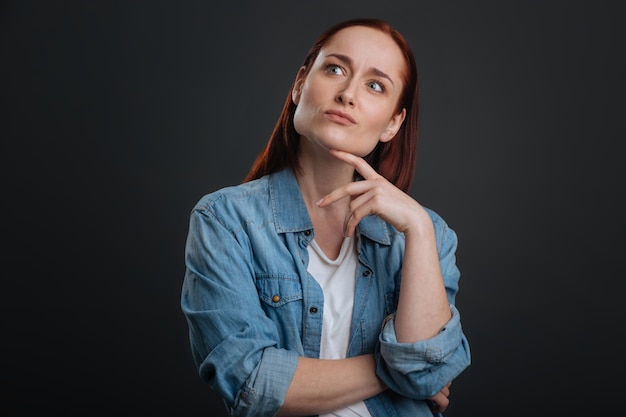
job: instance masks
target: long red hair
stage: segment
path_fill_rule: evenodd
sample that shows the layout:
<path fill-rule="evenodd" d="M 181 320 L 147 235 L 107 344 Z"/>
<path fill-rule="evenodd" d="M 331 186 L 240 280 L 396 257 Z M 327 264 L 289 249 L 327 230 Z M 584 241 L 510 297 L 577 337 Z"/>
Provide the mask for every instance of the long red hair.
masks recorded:
<path fill-rule="evenodd" d="M 335 33 L 345 28 L 355 26 L 364 26 L 377 29 L 391 36 L 403 53 L 406 65 L 403 82 L 404 88 L 397 107 L 397 114 L 404 108 L 406 112 L 405 120 L 393 139 L 385 143 L 379 142 L 375 148 L 365 159 L 374 169 L 401 190 L 408 192 L 414 177 L 416 162 L 418 135 L 419 89 L 416 62 L 412 51 L 403 35 L 383 20 L 363 18 L 344 21 L 331 27 L 320 35 L 307 54 L 302 65 L 305 69 L 305 78 L 309 72 L 321 49 Z M 294 172 L 299 172 L 298 157 L 299 135 L 293 126 L 293 118 L 296 107 L 292 100 L 292 91 L 295 85 L 295 79 L 285 100 L 281 114 L 265 147 L 257 157 L 244 180 L 245 183 L 289 166 Z"/>

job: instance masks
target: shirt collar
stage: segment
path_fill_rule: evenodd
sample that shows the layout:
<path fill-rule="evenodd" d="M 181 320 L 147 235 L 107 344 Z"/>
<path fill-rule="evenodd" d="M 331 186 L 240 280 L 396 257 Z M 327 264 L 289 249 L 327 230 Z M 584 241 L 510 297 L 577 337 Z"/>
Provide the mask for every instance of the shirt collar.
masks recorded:
<path fill-rule="evenodd" d="M 296 232 L 314 229 L 295 176 L 289 167 L 274 173 L 269 176 L 269 188 L 270 200 L 277 233 Z M 382 244 L 390 244 L 390 237 L 385 222 L 379 217 L 375 215 L 371 215 L 362 219 L 358 225 L 359 233 L 368 238 Z"/>

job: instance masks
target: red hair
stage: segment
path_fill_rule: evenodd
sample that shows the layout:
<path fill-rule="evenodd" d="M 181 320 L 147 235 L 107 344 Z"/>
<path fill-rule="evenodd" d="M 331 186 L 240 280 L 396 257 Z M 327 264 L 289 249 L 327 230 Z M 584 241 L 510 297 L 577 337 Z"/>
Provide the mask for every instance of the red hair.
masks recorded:
<path fill-rule="evenodd" d="M 304 77 L 308 74 L 321 49 L 335 33 L 345 28 L 355 26 L 364 26 L 376 29 L 389 35 L 396 43 L 404 55 L 406 66 L 403 82 L 404 88 L 395 113 L 397 113 L 406 108 L 406 116 L 401 127 L 392 140 L 384 143 L 380 141 L 375 148 L 365 159 L 374 169 L 401 190 L 408 192 L 415 172 L 418 136 L 419 90 L 417 68 L 412 50 L 403 35 L 383 20 L 363 18 L 343 21 L 326 30 L 317 40 L 306 55 L 302 65 L 305 69 Z M 251 181 L 289 166 L 295 173 L 300 170 L 297 155 L 299 143 L 299 135 L 294 128 L 293 119 L 296 106 L 293 102 L 291 93 L 295 85 L 294 80 L 283 106 L 282 112 L 264 149 L 257 157 L 243 182 Z"/>

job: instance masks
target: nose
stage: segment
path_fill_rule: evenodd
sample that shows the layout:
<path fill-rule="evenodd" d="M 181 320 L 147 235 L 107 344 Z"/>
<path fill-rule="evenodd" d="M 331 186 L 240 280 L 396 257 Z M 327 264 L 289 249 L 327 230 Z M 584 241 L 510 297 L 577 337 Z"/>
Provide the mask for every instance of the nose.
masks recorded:
<path fill-rule="evenodd" d="M 354 106 L 354 99 L 355 93 L 354 95 L 353 87 L 351 87 L 351 83 L 347 83 L 345 87 L 339 91 L 336 97 L 336 101 L 342 104 L 350 106 Z"/>

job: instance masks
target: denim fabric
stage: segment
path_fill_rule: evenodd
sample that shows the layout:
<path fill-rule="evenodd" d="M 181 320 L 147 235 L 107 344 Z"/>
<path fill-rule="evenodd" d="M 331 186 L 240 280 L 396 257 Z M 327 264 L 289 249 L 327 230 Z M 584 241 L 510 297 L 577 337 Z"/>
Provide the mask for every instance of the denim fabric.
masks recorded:
<path fill-rule="evenodd" d="M 315 279 L 307 273 L 308 258 L 307 247 L 315 234 L 294 174 L 287 169 L 254 181 L 222 189 L 202 197 L 191 212 L 185 255 L 186 268 L 181 295 L 181 306 L 188 324 L 191 350 L 201 378 L 222 396 L 231 416 L 274 416 L 281 405 L 296 367 L 298 356 L 319 357 L 324 295 Z M 459 313 L 454 304 L 460 275 L 455 263 L 456 235 L 435 212 L 428 210 L 434 223 L 441 266 L 453 317 L 441 332 L 433 338 L 412 344 L 401 344 L 396 341 L 393 320 L 398 298 L 405 236 L 376 216 L 368 216 L 360 222 L 357 232 L 358 263 L 354 305 L 348 357 L 373 352 L 378 362 L 378 374 L 391 389 L 365 401 L 373 417 L 412 416 L 432 416 L 426 399 L 440 390 L 470 364 L 469 346 L 460 324 Z"/>

